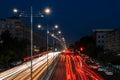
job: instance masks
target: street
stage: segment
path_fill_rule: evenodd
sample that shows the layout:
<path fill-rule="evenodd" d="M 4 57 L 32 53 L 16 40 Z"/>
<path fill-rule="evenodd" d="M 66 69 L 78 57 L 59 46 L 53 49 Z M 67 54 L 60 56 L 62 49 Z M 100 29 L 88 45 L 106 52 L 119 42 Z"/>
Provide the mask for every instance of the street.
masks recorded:
<path fill-rule="evenodd" d="M 32 76 L 33 80 L 38 80 L 42 77 L 43 73 L 47 71 L 47 69 L 52 63 L 56 56 L 57 57 L 59 53 L 60 55 L 60 52 L 55 52 L 53 53 L 49 53 L 35 59 L 33 59 L 33 61 L 32 66 L 33 64 Z M 30 80 L 30 73 L 31 75 L 30 70 L 30 65 L 31 67 L 30 61 L 24 63 L 23 64 L 8 70 L 1 73 L 0 74 L 0 80 Z M 54 59 L 53 57 L 54 55 Z"/>
<path fill-rule="evenodd" d="M 70 53 L 72 52 L 68 53 L 65 53 L 60 56 L 60 59 L 55 69 L 53 74 L 50 79 L 51 80 L 104 80 L 100 75 L 89 68 L 89 67 L 82 58 L 82 57 L 78 55 L 74 55 L 74 53 Z"/>

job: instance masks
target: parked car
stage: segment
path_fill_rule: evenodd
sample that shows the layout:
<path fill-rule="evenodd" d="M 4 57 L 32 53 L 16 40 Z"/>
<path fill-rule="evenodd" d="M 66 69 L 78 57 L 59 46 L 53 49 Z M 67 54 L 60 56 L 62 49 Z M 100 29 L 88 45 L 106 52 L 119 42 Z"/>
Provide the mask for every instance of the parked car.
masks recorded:
<path fill-rule="evenodd" d="M 97 65 L 93 64 L 88 66 L 91 66 L 89 67 L 93 69 L 97 69 L 101 66 L 99 65 Z"/>
<path fill-rule="evenodd" d="M 107 75 L 113 75 L 113 71 L 110 71 L 106 70 L 105 73 Z"/>
<path fill-rule="evenodd" d="M 110 70 L 105 70 L 105 74 L 108 75 L 113 75 L 113 71 L 109 69 Z"/>
<path fill-rule="evenodd" d="M 106 67 L 102 67 L 104 66 L 100 67 L 99 66 L 98 71 L 104 71 L 108 68 Z"/>
<path fill-rule="evenodd" d="M 22 64 L 22 61 L 14 61 L 16 62 L 13 62 L 9 65 L 13 66 L 16 66 Z"/>

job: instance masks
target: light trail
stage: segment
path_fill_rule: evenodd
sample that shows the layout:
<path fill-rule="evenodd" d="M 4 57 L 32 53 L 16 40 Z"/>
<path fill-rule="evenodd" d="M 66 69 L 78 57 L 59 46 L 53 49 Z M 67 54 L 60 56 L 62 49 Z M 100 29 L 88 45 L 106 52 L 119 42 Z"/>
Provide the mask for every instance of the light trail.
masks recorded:
<path fill-rule="evenodd" d="M 78 79 L 81 80 L 88 80 L 87 76 L 83 70 L 82 71 L 81 63 L 83 62 L 79 63 L 81 62 L 77 60 L 76 56 L 71 56 L 73 61 L 74 61 L 76 73 L 77 76 L 78 74 Z"/>
<path fill-rule="evenodd" d="M 99 74 L 90 69 L 90 68 L 86 63 L 84 59 L 83 61 L 83 58 L 79 55 L 74 55 L 74 53 L 71 53 L 71 52 L 67 50 L 67 52 L 66 52 L 60 56 L 60 59 L 57 65 L 54 73 L 53 74 L 54 77 L 51 77 L 50 80 L 104 80 Z M 65 75 L 64 76 L 63 78 L 63 73 L 64 74 L 67 74 Z M 65 64 L 65 68 L 64 66 Z"/>
<path fill-rule="evenodd" d="M 0 80 L 14 80 L 12 79 L 17 80 L 27 80 L 25 79 L 30 80 L 30 65 L 31 67 L 30 61 L 27 62 L 23 63 L 23 64 L 8 70 L 1 73 L 0 76 Z M 60 52 L 56 52 L 52 53 L 53 52 L 47 54 L 43 54 L 45 55 L 38 57 L 40 58 L 33 59 L 33 65 L 32 63 L 33 69 L 33 77 L 35 78 L 39 77 L 37 78 L 41 78 L 38 76 L 41 76 L 41 74 L 42 74 L 46 71 L 47 67 L 45 66 L 47 66 L 49 67 L 52 63 L 55 58 L 60 54 Z M 48 65 L 47 64 L 47 55 L 48 57 Z M 37 74 L 37 73 L 41 73 L 38 75 Z"/>
<path fill-rule="evenodd" d="M 87 73 L 85 74 L 89 74 L 87 75 L 89 76 L 93 79 L 91 80 L 104 80 L 102 77 L 90 69 L 89 67 L 84 61 L 81 56 L 77 56 L 77 59 L 80 61 L 82 61 L 83 67 L 83 71 Z"/>
<path fill-rule="evenodd" d="M 65 62 L 66 66 L 66 79 L 69 80 L 76 80 L 76 78 L 72 68 L 72 64 L 70 58 L 71 57 L 67 55 L 66 58 L 66 64 Z"/>

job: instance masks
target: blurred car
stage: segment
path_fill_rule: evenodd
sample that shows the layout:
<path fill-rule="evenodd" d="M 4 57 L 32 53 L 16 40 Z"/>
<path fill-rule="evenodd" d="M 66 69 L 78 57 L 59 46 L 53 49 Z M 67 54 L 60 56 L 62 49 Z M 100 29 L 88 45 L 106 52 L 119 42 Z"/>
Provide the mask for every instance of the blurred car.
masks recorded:
<path fill-rule="evenodd" d="M 106 70 L 104 70 L 105 74 L 108 75 L 113 75 L 113 71 L 112 68 L 111 68 L 107 66 Z"/>
<path fill-rule="evenodd" d="M 104 71 L 108 68 L 106 67 L 100 67 L 99 66 L 98 71 Z"/>
<path fill-rule="evenodd" d="M 99 65 L 97 65 L 93 64 L 88 66 L 91 66 L 89 67 L 93 69 L 97 69 L 101 66 Z"/>
<path fill-rule="evenodd" d="M 113 71 L 109 69 L 104 71 L 106 75 L 113 75 Z"/>
<path fill-rule="evenodd" d="M 12 66 L 16 66 L 22 64 L 22 61 L 16 61 L 9 64 Z"/>
<path fill-rule="evenodd" d="M 99 62 L 95 62 L 96 66 L 97 65 L 101 64 Z"/>

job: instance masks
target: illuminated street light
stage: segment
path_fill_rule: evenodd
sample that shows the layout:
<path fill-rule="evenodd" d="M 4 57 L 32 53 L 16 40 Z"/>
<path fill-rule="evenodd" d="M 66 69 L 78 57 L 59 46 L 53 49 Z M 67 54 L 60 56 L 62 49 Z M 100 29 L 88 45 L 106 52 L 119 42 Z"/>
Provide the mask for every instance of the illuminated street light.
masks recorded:
<path fill-rule="evenodd" d="M 54 28 L 57 29 L 58 29 L 58 25 L 55 25 Z"/>
<path fill-rule="evenodd" d="M 54 37 L 54 34 L 51 34 L 52 37 Z"/>
<path fill-rule="evenodd" d="M 46 45 L 47 45 L 46 49 L 48 52 L 48 34 L 50 33 L 47 25 L 47 28 L 45 28 L 43 29 L 41 25 L 39 23 L 37 27 L 41 30 L 47 30 L 46 31 L 47 38 Z"/>
<path fill-rule="evenodd" d="M 58 34 L 61 34 L 61 31 L 58 31 Z"/>
<path fill-rule="evenodd" d="M 39 23 L 37 27 L 40 29 L 42 28 L 42 27 Z"/>
<path fill-rule="evenodd" d="M 30 23 L 31 27 L 31 72 L 30 70 L 31 73 L 30 78 L 31 76 L 31 80 L 32 80 L 32 63 L 33 49 L 33 17 L 44 17 L 42 14 L 44 13 L 39 13 L 37 14 L 33 13 L 33 9 L 31 5 L 30 10 L 30 15 L 28 14 L 24 14 L 24 12 L 20 12 L 19 10 L 20 14 L 19 15 L 21 18 L 21 16 L 26 17 L 30 17 L 30 21 L 31 25 Z M 46 8 L 45 11 L 46 14 L 49 14 L 51 12 L 49 8 Z M 18 13 L 18 10 L 19 9 L 14 8 L 13 11 L 14 13 Z M 42 26 L 38 25 L 39 28 L 42 28 L 40 27 Z M 48 49 L 47 48 L 47 50 L 48 50 Z"/>
<path fill-rule="evenodd" d="M 50 14 L 51 11 L 50 8 L 46 8 L 44 12 L 47 14 Z"/>
<path fill-rule="evenodd" d="M 18 9 L 16 8 L 14 8 L 13 11 L 14 13 L 18 13 Z"/>
<path fill-rule="evenodd" d="M 39 24 L 37 27 L 41 30 L 46 30 L 46 47 L 47 53 L 49 49 L 49 39 L 48 36 L 49 38 L 48 34 L 50 33 L 47 25 L 46 29 L 42 29 L 42 26 Z M 48 53 L 47 54 L 47 74 L 48 72 Z"/>

